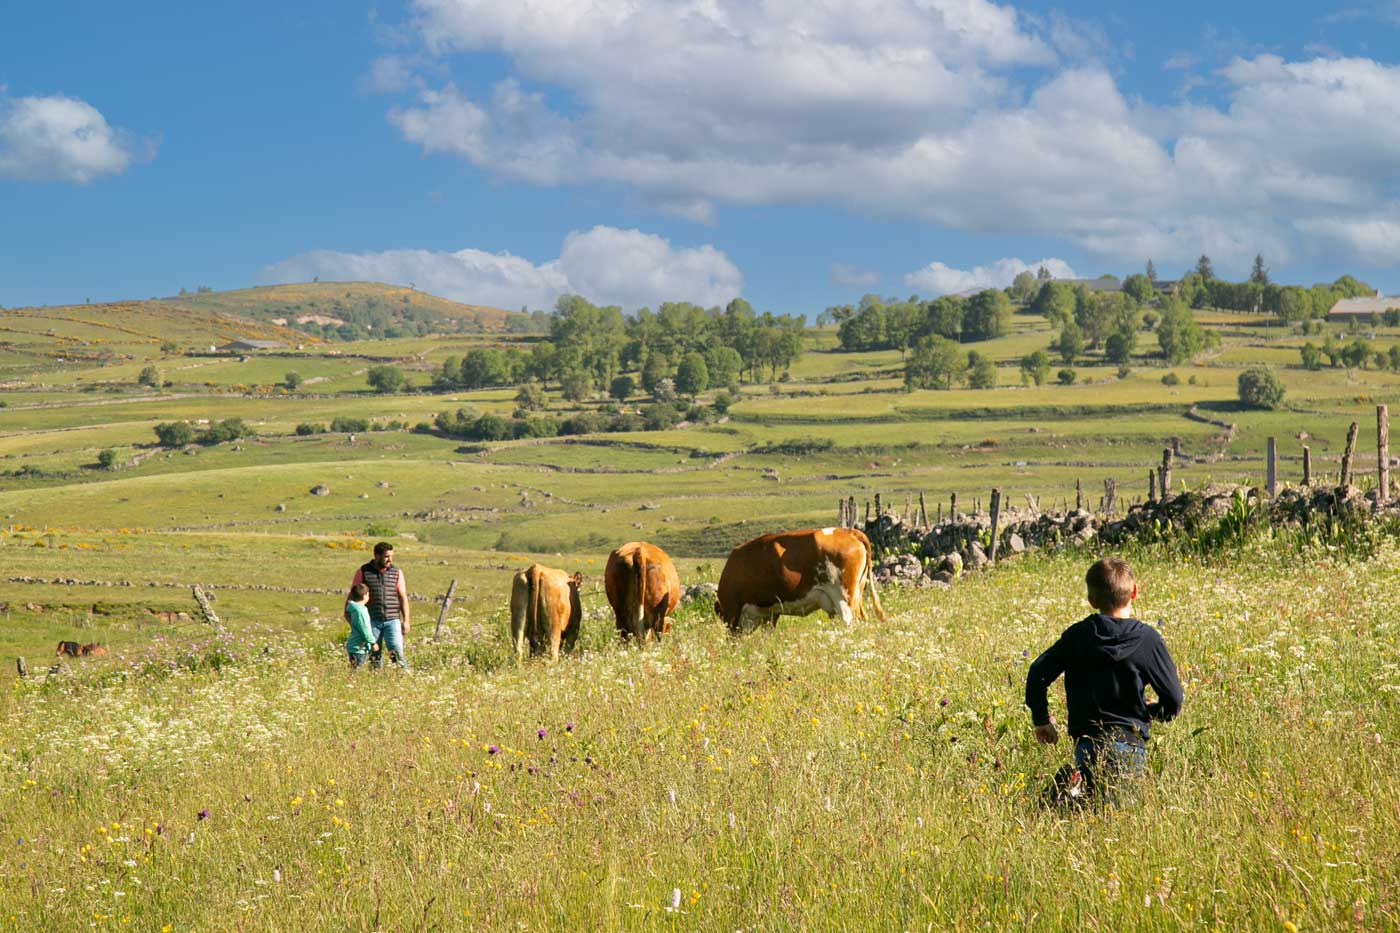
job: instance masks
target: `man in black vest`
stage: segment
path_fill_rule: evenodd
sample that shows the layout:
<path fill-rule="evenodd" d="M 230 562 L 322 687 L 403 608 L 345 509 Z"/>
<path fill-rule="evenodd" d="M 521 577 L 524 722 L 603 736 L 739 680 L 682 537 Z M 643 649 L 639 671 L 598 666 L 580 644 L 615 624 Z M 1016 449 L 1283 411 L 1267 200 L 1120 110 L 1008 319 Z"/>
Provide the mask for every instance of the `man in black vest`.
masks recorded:
<path fill-rule="evenodd" d="M 385 541 L 374 546 L 374 558 L 357 569 L 352 581 L 352 586 L 363 582 L 369 590 L 368 612 L 381 660 L 384 649 L 389 652 L 391 660 L 401 668 L 407 670 L 403 639 L 410 632 L 410 607 L 404 575 L 399 568 L 393 565 L 393 546 Z M 383 661 L 372 661 L 374 667 Z"/>

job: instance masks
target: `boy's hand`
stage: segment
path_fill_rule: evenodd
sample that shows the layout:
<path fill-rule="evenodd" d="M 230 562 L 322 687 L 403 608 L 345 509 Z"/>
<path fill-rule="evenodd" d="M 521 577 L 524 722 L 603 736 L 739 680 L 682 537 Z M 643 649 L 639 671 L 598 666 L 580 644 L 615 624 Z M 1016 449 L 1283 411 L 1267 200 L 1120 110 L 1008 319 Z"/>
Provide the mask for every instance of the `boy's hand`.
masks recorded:
<path fill-rule="evenodd" d="M 1033 726 L 1033 734 L 1037 742 L 1044 744 L 1057 744 L 1059 737 L 1058 732 L 1053 717 L 1044 725 Z"/>

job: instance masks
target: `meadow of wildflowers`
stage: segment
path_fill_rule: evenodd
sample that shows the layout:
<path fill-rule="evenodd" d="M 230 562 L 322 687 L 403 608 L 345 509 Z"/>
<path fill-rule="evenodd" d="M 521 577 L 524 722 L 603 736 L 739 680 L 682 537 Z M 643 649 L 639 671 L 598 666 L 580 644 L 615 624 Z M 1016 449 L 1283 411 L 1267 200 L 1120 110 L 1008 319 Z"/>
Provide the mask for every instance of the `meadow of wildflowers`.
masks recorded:
<path fill-rule="evenodd" d="M 1084 614 L 1081 556 L 1017 561 L 946 590 L 888 593 L 891 622 L 842 626 L 812 617 L 736 640 L 701 609 L 683 612 L 661 648 L 621 649 L 595 620 L 581 656 L 516 669 L 503 630 L 462 630 L 440 646 L 419 641 L 413 674 L 347 672 L 329 636 L 309 647 L 260 637 L 168 649 L 57 678 L 7 679 L 0 707 L 0 928 L 125 929 L 844 928 L 1306 929 L 1400 925 L 1400 593 L 1395 546 L 1366 562 L 1290 554 L 1266 544 L 1212 562 L 1139 556 L 1140 617 L 1159 625 L 1178 662 L 1187 697 L 1181 718 L 1155 731 L 1142 803 L 1126 811 L 1058 813 L 1042 804 L 1043 787 L 1070 750 L 1033 745 L 1021 699 L 1026 665 L 1065 625 Z"/>

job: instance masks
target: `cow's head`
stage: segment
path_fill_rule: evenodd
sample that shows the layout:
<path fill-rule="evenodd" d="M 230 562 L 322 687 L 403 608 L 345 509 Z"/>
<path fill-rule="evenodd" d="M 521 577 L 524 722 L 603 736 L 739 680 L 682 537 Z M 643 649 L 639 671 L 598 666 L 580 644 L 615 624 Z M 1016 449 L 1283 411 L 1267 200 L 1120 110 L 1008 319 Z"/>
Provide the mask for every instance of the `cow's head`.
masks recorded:
<path fill-rule="evenodd" d="M 77 657 L 79 653 L 79 643 L 75 641 L 59 641 L 57 647 L 56 652 L 56 656 L 64 656 Z"/>
<path fill-rule="evenodd" d="M 581 573 L 576 572 L 568 578 L 568 585 L 575 591 L 579 590 L 583 584 L 584 578 Z"/>

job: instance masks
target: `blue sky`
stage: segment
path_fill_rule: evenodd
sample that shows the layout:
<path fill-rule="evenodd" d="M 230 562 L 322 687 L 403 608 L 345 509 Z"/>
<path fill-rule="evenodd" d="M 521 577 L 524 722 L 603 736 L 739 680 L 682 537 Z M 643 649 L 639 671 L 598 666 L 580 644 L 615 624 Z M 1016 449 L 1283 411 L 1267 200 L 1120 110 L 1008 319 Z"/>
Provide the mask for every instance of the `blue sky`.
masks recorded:
<path fill-rule="evenodd" d="M 668 299 L 719 303 L 740 292 L 760 308 L 809 314 L 867 293 L 928 295 L 1007 280 L 1020 266 L 1052 258 L 1065 275 L 1136 272 L 1150 256 L 1163 275 L 1176 275 L 1205 251 L 1220 273 L 1241 278 L 1260 251 L 1278 279 L 1306 283 L 1352 272 L 1389 292 L 1400 290 L 1400 3 L 991 4 L 982 0 L 845 0 L 833 3 L 721 0 L 414 0 L 408 3 L 182 4 L 27 3 L 5 13 L 0 53 L 0 305 L 99 301 L 320 277 L 390 279 L 483 305 L 544 307 L 565 290 L 630 309 Z"/>

